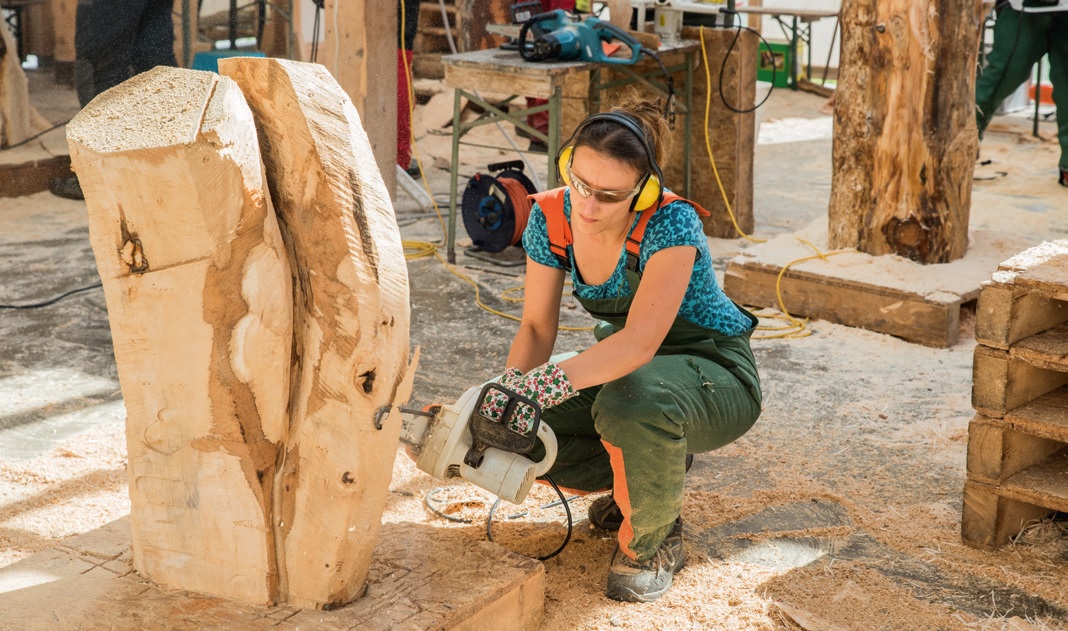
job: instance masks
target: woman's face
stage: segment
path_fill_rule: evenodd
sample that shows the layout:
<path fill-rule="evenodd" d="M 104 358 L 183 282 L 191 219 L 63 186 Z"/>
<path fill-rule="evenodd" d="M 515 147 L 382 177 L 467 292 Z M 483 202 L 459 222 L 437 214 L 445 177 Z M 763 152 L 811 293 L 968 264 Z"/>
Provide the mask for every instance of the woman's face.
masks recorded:
<path fill-rule="evenodd" d="M 579 146 L 574 150 L 569 171 L 572 212 L 571 221 L 572 229 L 592 233 L 611 232 L 629 224 L 629 210 L 639 182 L 642 176 L 629 165 L 611 156 L 594 150 L 586 146 Z"/>

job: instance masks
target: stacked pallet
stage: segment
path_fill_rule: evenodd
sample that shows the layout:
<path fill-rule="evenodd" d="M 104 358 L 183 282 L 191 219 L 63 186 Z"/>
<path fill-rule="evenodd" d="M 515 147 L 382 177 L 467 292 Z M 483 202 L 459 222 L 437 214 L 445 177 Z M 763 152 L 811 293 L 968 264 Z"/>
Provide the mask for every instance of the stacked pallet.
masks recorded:
<path fill-rule="evenodd" d="M 978 414 L 970 424 L 961 539 L 977 548 L 994 549 L 1008 542 L 1030 524 L 1056 511 L 1068 512 L 1068 290 L 1068 239 L 1036 246 L 1002 263 L 980 292 L 977 310 L 972 402 Z"/>

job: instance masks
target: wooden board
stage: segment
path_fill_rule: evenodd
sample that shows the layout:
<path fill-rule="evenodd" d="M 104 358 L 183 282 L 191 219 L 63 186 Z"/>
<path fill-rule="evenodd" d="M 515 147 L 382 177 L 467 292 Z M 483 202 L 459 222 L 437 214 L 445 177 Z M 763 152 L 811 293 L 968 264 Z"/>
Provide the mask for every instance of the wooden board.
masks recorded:
<path fill-rule="evenodd" d="M 76 55 L 75 48 L 75 32 L 77 0 L 49 0 L 54 26 L 53 52 L 55 61 L 55 81 L 62 85 L 74 85 L 74 67 Z"/>
<path fill-rule="evenodd" d="M 1003 497 L 1057 511 L 1068 512 L 1068 447 L 1053 456 L 1014 475 L 999 485 L 997 493 Z"/>
<path fill-rule="evenodd" d="M 1052 298 L 1046 294 L 1030 291 L 1018 286 L 991 283 L 983 286 L 977 305 L 976 327 L 975 334 L 977 342 L 992 347 L 1007 350 L 1013 343 L 1062 323 L 1068 321 L 1068 302 Z"/>
<path fill-rule="evenodd" d="M 4 628 L 22 631 L 52 631 L 59 629 L 138 631 L 145 629 L 299 629 L 303 631 L 335 631 L 354 629 L 365 631 L 420 630 L 478 631 L 502 629 L 533 631 L 538 630 L 544 607 L 545 568 L 540 562 L 509 552 L 490 542 L 472 542 L 468 534 L 455 529 L 402 523 L 385 524 L 373 557 L 366 596 L 337 610 L 321 611 L 282 606 L 268 608 L 187 592 L 163 589 L 146 583 L 130 571 L 128 519 L 121 519 L 93 532 L 68 539 L 60 546 L 0 569 L 0 603 Z"/>
<path fill-rule="evenodd" d="M 787 311 L 795 316 L 815 318 L 897 336 L 909 341 L 935 347 L 949 347 L 956 343 L 959 333 L 960 297 L 952 294 L 920 295 L 824 275 L 817 272 L 788 269 L 780 277 L 781 267 L 736 259 L 729 263 L 724 276 L 724 290 L 734 301 L 747 305 L 778 308 L 778 294 L 782 296 Z"/>
<path fill-rule="evenodd" d="M 827 219 L 823 216 L 796 233 L 779 236 L 745 250 L 728 263 L 724 278 L 724 290 L 736 302 L 759 307 L 780 308 L 776 283 L 782 271 L 781 291 L 787 310 L 794 316 L 816 318 L 898 336 L 909 341 L 937 347 L 951 346 L 958 340 L 960 306 L 979 297 L 981 284 L 989 278 L 989 271 L 1024 246 L 1019 243 L 985 231 L 973 231 L 970 239 L 972 246 L 965 258 L 947 264 L 925 265 L 897 256 L 874 256 L 850 250 L 832 252 L 827 245 Z M 816 258 L 819 251 L 826 258 Z"/>
<path fill-rule="evenodd" d="M 1007 350 L 1013 343 L 1062 323 L 1068 320 L 1068 241 L 1053 241 L 1029 248 L 1000 263 L 989 281 L 985 282 L 977 304 L 976 339 L 982 344 Z"/>
<path fill-rule="evenodd" d="M 1015 409 L 1059 388 L 1068 382 L 1068 373 L 1036 365 L 1023 359 L 1014 346 L 1012 350 L 1007 351 L 976 345 L 973 357 L 973 372 L 972 405 L 980 413 L 990 417 L 1002 418 L 1011 410 Z M 1024 354 L 1031 356 L 1038 354 L 1033 351 Z"/>
<path fill-rule="evenodd" d="M 724 100 L 739 111 L 754 108 L 756 92 L 757 37 L 752 33 L 723 29 L 704 29 L 706 61 L 698 51 L 698 65 L 693 71 L 693 115 L 689 131 L 679 124 L 680 134 L 676 134 L 673 142 L 674 148 L 665 170 L 669 185 L 681 192 L 684 135 L 689 133 L 691 146 L 691 189 L 689 198 L 710 212 L 712 216 L 702 219 L 705 234 L 713 237 L 733 239 L 739 237 L 738 229 L 748 235 L 754 231 L 753 200 L 754 153 L 756 136 L 754 112 L 739 113 L 728 108 Z M 683 38 L 700 41 L 703 31 L 689 26 L 682 31 Z M 677 91 L 685 88 L 685 74 L 681 72 L 676 81 Z M 706 128 L 712 155 L 711 159 L 705 140 Z M 730 54 L 724 67 L 724 57 L 729 49 Z M 708 112 L 708 125 L 704 124 L 706 108 Z M 709 76 L 706 80 L 706 63 Z"/>
<path fill-rule="evenodd" d="M 327 0 L 322 12 L 324 28 L 323 38 L 316 60 L 327 68 L 348 96 L 363 119 L 375 123 L 365 127 L 371 147 L 387 191 L 394 191 L 396 178 L 394 165 L 397 158 L 397 88 L 398 76 L 396 71 L 397 39 L 397 4 L 376 2 L 369 0 Z"/>
<path fill-rule="evenodd" d="M 1068 254 L 1060 254 L 1042 262 L 1035 266 L 1020 273 L 1016 277 L 1016 283 L 1024 289 L 1032 291 L 1041 292 L 1059 300 L 1068 300 Z"/>
<path fill-rule="evenodd" d="M 1065 448 L 1068 443 L 1035 435 L 1017 428 L 1007 419 L 1003 420 L 978 415 L 969 425 L 969 432 L 967 458 L 967 472 L 969 479 L 991 484 L 998 484 Z"/>
<path fill-rule="evenodd" d="M 48 190 L 50 180 L 54 178 L 70 177 L 72 175 L 70 158 L 67 154 L 49 158 L 33 159 L 20 163 L 0 163 L 0 197 L 18 197 Z M 12 152 L 18 151 L 21 147 L 12 150 Z"/>
<path fill-rule="evenodd" d="M 993 550 L 1007 543 L 1028 525 L 1049 515 L 1053 511 L 1044 507 L 1004 497 L 999 494 L 997 487 L 979 482 L 968 480 L 964 486 L 961 531 L 962 541 L 966 544 L 980 549 Z"/>
<path fill-rule="evenodd" d="M 279 599 L 275 533 L 277 467 L 290 426 L 287 411 L 292 332 L 292 294 L 288 259 L 264 180 L 253 116 L 234 82 L 211 73 L 158 67 L 100 95 L 67 125 L 70 154 L 88 206 L 90 237 L 105 292 L 118 373 L 125 404 L 133 554 L 136 569 L 157 583 L 262 604 Z"/>
<path fill-rule="evenodd" d="M 382 430 L 374 427 L 375 412 L 381 407 L 407 401 L 415 371 L 408 368 L 409 303 L 407 269 L 393 208 L 356 109 L 338 83 L 322 65 L 263 58 L 233 58 L 220 60 L 220 72 L 240 85 L 255 116 L 260 137 L 264 138 L 263 159 L 295 274 L 294 346 L 296 355 L 290 400 L 291 430 L 280 471 L 279 501 L 286 511 L 279 519 L 277 536 L 283 545 L 278 561 L 286 603 L 320 608 L 345 603 L 362 594 L 387 492 L 400 428 L 399 413 L 393 412 Z"/>
<path fill-rule="evenodd" d="M 1054 391 L 1006 413 L 1003 421 L 1010 424 L 1015 428 L 1033 435 L 1068 444 L 1068 388 L 1062 387 Z"/>

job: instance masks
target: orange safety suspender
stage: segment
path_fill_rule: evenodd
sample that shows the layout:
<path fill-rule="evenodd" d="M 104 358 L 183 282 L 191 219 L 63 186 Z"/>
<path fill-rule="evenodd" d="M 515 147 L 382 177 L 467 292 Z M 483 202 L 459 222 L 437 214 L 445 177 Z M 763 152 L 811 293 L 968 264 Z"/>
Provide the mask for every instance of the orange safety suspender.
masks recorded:
<path fill-rule="evenodd" d="M 567 271 L 572 270 L 567 249 L 574 241 L 570 225 L 564 213 L 564 196 L 567 186 L 533 194 L 527 197 L 538 203 L 546 219 L 550 249 Z M 661 203 L 656 207 L 640 211 L 641 215 L 636 226 L 628 236 L 626 241 L 627 269 L 639 274 L 640 246 L 648 222 L 653 213 L 661 206 L 679 200 L 685 201 L 693 205 L 699 215 L 710 217 L 710 213 L 699 205 L 670 192 L 665 191 Z"/>

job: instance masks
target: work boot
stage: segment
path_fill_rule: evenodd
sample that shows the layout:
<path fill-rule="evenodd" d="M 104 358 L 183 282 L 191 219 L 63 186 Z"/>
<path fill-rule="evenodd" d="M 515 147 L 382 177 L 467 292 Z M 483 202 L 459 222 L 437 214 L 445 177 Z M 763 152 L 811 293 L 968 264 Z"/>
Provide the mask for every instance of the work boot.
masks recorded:
<path fill-rule="evenodd" d="M 78 180 L 77 176 L 69 176 L 71 177 L 54 178 L 49 181 L 49 189 L 53 194 L 67 199 L 80 200 L 84 200 L 84 196 Z"/>
<path fill-rule="evenodd" d="M 607 579 L 606 596 L 614 600 L 632 602 L 652 602 L 665 594 L 673 584 L 673 575 L 684 567 L 685 557 L 682 536 L 682 525 L 681 518 L 677 518 L 674 527 L 651 558 L 644 561 L 634 561 L 628 557 L 617 547 Z"/>
<path fill-rule="evenodd" d="M 608 531 L 618 531 L 621 527 L 623 519 L 622 513 L 614 499 L 613 495 L 609 494 L 601 497 L 591 503 L 587 513 L 590 523 L 596 527 Z M 687 454 L 685 461 L 685 471 L 689 471 L 693 462 L 694 454 Z"/>

